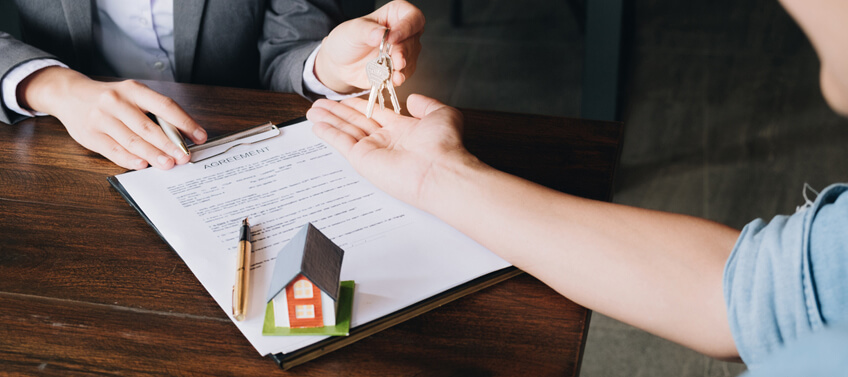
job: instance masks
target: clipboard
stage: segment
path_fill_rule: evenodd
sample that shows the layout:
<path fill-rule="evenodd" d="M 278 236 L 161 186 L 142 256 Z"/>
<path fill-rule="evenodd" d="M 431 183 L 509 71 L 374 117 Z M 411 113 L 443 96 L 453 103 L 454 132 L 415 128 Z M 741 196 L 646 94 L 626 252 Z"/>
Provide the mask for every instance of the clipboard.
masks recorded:
<path fill-rule="evenodd" d="M 286 353 L 271 353 L 263 355 L 273 360 L 280 368 L 286 370 L 338 349 L 446 304 L 460 298 L 521 274 L 522 271 L 513 266 L 507 266 L 490 272 L 454 287 L 444 290 L 423 298 L 414 303 L 352 328 L 347 337 L 331 337 Z M 188 147 L 192 154 L 192 163 L 204 162 L 234 151 L 238 152 L 238 148 L 245 146 L 255 147 L 259 143 L 286 135 L 285 127 L 303 122 L 305 117 L 299 118 L 278 124 L 266 123 L 239 131 L 212 138 L 206 143 Z M 166 239 L 151 219 L 115 176 L 110 176 L 108 180 L 121 195 L 144 219 L 175 253 L 180 254 Z"/>
<path fill-rule="evenodd" d="M 349 335 L 345 337 L 332 337 L 290 353 L 267 354 L 283 371 L 319 357 L 325 354 L 338 349 L 446 304 L 467 295 L 509 279 L 523 272 L 515 267 L 508 267 L 480 277 L 461 285 L 433 296 L 418 303 L 365 324 L 351 329 Z M 227 153 L 238 147 L 256 144 L 283 134 L 282 128 L 288 125 L 301 122 L 306 119 L 302 117 L 284 123 L 276 124 L 270 122 L 214 138 L 204 144 L 190 146 L 191 156 L 190 163 L 199 163 Z"/>
<path fill-rule="evenodd" d="M 266 123 L 243 130 L 220 136 L 212 139 L 203 144 L 198 144 L 187 147 L 191 153 L 190 163 L 196 163 L 206 161 L 225 154 L 238 147 L 255 144 L 278 136 L 282 134 L 281 127 L 297 122 L 301 121 L 305 118 L 299 118 L 292 121 L 277 125 L 270 122 Z"/>

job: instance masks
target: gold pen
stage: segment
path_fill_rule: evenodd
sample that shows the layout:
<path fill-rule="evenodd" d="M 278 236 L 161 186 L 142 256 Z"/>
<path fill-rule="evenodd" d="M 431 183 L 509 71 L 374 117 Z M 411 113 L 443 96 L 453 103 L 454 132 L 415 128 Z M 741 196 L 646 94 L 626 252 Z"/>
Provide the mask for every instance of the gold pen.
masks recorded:
<path fill-rule="evenodd" d="M 190 153 L 181 134 L 177 128 L 172 124 L 163 119 L 156 114 L 156 119 L 158 123 L 168 138 L 175 144 L 180 147 L 181 151 L 187 155 L 191 154 Z"/>
<path fill-rule="evenodd" d="M 252 249 L 250 227 L 248 222 L 248 218 L 245 218 L 240 229 L 240 233 L 238 249 L 238 258 L 236 272 L 236 278 L 233 290 L 233 315 L 237 321 L 243 321 L 246 315 L 247 303 L 249 295 L 249 274 L 251 262 L 251 255 Z"/>

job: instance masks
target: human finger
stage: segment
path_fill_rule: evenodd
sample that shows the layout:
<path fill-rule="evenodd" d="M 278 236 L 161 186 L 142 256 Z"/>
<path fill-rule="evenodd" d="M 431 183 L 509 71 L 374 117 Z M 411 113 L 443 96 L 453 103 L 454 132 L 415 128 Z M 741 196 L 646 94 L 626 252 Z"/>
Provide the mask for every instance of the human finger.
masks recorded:
<path fill-rule="evenodd" d="M 346 21 L 333 30 L 323 43 L 323 45 L 338 47 L 338 43 L 343 42 L 343 46 L 347 48 L 351 47 L 359 49 L 366 49 L 370 50 L 379 46 L 381 42 L 386 26 L 378 23 L 376 19 L 368 16 L 364 16 Z"/>
<path fill-rule="evenodd" d="M 96 133 L 89 136 L 88 140 L 83 146 L 103 156 L 118 165 L 124 168 L 134 170 L 140 170 L 148 167 L 147 161 L 134 155 L 128 151 L 113 139 L 107 135 L 102 133 Z"/>
<path fill-rule="evenodd" d="M 313 107 L 307 111 L 307 118 L 314 122 L 324 123 L 330 125 L 339 130 L 348 134 L 356 141 L 358 141 L 368 136 L 368 135 L 364 130 L 349 122 L 343 119 L 342 119 L 333 112 L 327 109 L 319 107 Z"/>
<path fill-rule="evenodd" d="M 338 102 L 324 99 L 319 99 L 313 104 L 313 108 L 322 108 L 334 113 L 340 118 L 359 127 L 368 135 L 380 129 L 380 125 L 376 121 L 369 119 L 362 113 L 348 106 Z"/>
<path fill-rule="evenodd" d="M 417 66 L 417 60 L 421 50 L 421 46 L 419 38 L 420 34 L 398 45 L 393 47 L 391 56 L 394 70 L 392 78 L 394 85 L 399 86 L 403 84 L 407 78 L 413 75 Z"/>
<path fill-rule="evenodd" d="M 313 121 L 313 131 L 318 137 L 326 142 L 341 153 L 344 158 L 349 159 L 350 151 L 357 142 L 357 140 L 349 134 L 342 131 L 327 123 L 318 121 Z M 311 110 L 307 112 L 307 118 L 309 118 L 309 113 Z"/>
<path fill-rule="evenodd" d="M 396 125 L 407 122 L 411 119 L 396 113 L 394 111 L 387 109 L 381 109 L 376 106 L 373 110 L 371 120 L 375 121 L 382 128 L 391 128 Z M 349 98 L 341 101 L 341 104 L 351 108 L 362 114 L 365 114 L 367 110 L 367 101 L 360 98 Z"/>
<path fill-rule="evenodd" d="M 189 158 L 177 145 L 166 136 L 162 128 L 145 115 L 136 106 L 123 102 L 115 105 L 114 110 L 116 117 L 132 131 L 140 136 L 149 143 L 163 152 L 170 155 L 179 164 L 188 162 Z"/>
<path fill-rule="evenodd" d="M 127 86 L 132 94 L 133 101 L 142 109 L 157 115 L 169 122 L 178 128 L 183 134 L 188 136 L 194 143 L 201 144 L 205 142 L 207 138 L 207 132 L 201 127 L 171 98 L 154 91 L 146 86 L 133 80 L 128 80 L 120 83 Z"/>
<path fill-rule="evenodd" d="M 436 111 L 443 109 L 448 109 L 459 114 L 459 111 L 435 99 L 418 94 L 411 94 L 407 100 L 407 107 L 413 117 L 420 119 Z"/>
<path fill-rule="evenodd" d="M 364 17 L 362 18 L 354 19 L 347 22 L 345 33 L 349 37 L 351 41 L 360 43 L 369 47 L 378 47 L 382 41 L 382 38 L 385 33 L 386 26 L 370 18 Z"/>
<path fill-rule="evenodd" d="M 391 30 L 388 37 L 388 42 L 394 44 L 400 43 L 410 37 L 423 31 L 426 20 L 423 13 L 418 8 L 406 1 L 396 0 L 385 5 L 366 17 L 374 19 L 378 23 L 387 27 Z"/>
<path fill-rule="evenodd" d="M 392 59 L 393 67 L 396 70 L 404 70 L 411 62 L 416 60 L 421 50 L 420 37 L 419 33 L 412 38 L 407 39 L 401 43 L 391 45 L 390 55 Z"/>
<path fill-rule="evenodd" d="M 145 160 L 153 166 L 157 168 L 166 170 L 172 168 L 175 164 L 174 159 L 146 141 L 139 135 L 132 131 L 124 124 L 120 120 L 111 117 L 101 120 L 103 127 L 102 132 L 109 136 L 130 153 Z"/>

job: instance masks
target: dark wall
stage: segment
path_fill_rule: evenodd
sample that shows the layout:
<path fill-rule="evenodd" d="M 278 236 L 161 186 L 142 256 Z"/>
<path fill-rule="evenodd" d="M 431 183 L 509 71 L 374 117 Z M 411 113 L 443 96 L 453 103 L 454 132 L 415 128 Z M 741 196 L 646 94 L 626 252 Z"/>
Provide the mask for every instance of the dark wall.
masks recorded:
<path fill-rule="evenodd" d="M 15 38 L 20 38 L 20 32 L 17 11 L 16 7 L 12 0 L 0 0 L 0 30 L 12 34 Z"/>

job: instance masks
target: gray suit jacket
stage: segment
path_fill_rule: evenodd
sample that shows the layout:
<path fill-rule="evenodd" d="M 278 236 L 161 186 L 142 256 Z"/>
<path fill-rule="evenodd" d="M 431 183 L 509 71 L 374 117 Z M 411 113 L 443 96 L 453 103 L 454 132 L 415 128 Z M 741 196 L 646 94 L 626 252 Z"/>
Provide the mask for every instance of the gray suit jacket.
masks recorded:
<path fill-rule="evenodd" d="M 343 18 L 338 2 L 331 0 L 174 0 L 174 33 L 176 81 L 211 85 L 262 88 L 304 95 L 302 80 L 303 65 L 309 54 Z M 0 79 L 18 65 L 30 60 L 47 57 L 56 58 L 76 70 L 90 75 L 115 76 L 93 45 L 92 20 L 96 7 L 93 0 L 16 0 L 20 15 L 22 42 L 0 31 Z M 2 106 L 0 122 L 11 123 L 24 118 Z"/>

